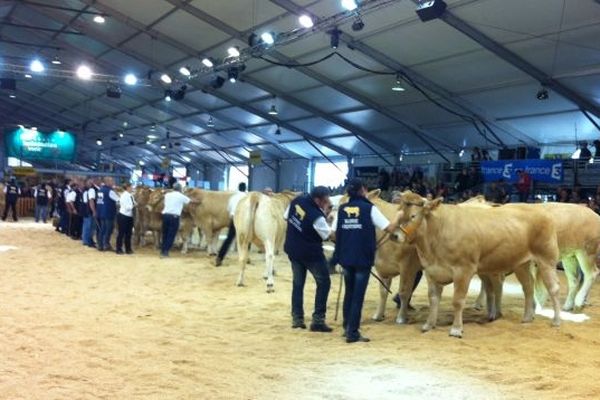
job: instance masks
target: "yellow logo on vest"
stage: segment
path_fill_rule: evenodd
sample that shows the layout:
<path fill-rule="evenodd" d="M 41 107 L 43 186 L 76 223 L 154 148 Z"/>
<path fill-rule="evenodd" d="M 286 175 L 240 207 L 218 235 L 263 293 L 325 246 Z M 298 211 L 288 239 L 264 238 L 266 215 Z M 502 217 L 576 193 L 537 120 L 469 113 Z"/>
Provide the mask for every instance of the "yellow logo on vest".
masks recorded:
<path fill-rule="evenodd" d="M 306 212 L 300 205 L 296 204 L 295 207 L 295 211 L 297 216 L 301 221 L 305 218 L 306 214 Z"/>
<path fill-rule="evenodd" d="M 343 209 L 346 213 L 348 218 L 355 217 L 353 218 L 358 218 L 360 215 L 360 208 L 358 207 L 347 207 Z"/>

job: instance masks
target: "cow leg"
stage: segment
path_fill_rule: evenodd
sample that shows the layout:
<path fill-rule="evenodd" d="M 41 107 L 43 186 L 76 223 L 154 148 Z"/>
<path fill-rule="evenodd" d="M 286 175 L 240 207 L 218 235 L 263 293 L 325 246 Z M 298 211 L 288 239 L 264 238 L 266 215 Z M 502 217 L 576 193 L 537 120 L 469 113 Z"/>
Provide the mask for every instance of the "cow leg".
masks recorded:
<path fill-rule="evenodd" d="M 422 332 L 426 332 L 436 327 L 437 323 L 438 316 L 439 304 L 443 290 L 443 286 L 437 283 L 426 273 L 428 284 L 428 294 L 430 306 L 430 309 L 427 321 L 421 328 Z"/>
<path fill-rule="evenodd" d="M 482 310 L 484 306 L 484 301 L 486 301 L 486 292 L 485 285 L 483 279 L 481 281 L 480 291 L 478 296 L 474 304 L 473 308 L 477 310 Z"/>
<path fill-rule="evenodd" d="M 496 313 L 494 317 L 494 320 L 498 319 L 502 317 L 502 306 L 503 286 L 505 279 L 504 272 L 499 274 L 495 275 L 494 279 L 492 280 L 494 292 L 494 296 L 495 308 Z"/>
<path fill-rule="evenodd" d="M 524 323 L 529 323 L 533 321 L 535 312 L 534 290 L 533 285 L 533 277 L 530 272 L 529 263 L 526 264 L 514 270 L 514 271 L 517 278 L 521 284 L 524 294 L 525 299 L 524 310 L 524 315 L 522 321 Z"/>
<path fill-rule="evenodd" d="M 248 246 L 246 245 L 244 246 L 239 234 L 237 238 L 238 250 L 238 259 L 240 267 L 240 273 L 237 282 L 237 286 L 244 286 L 244 277 L 248 256 Z"/>
<path fill-rule="evenodd" d="M 580 311 L 584 305 L 592 285 L 598 274 L 598 270 L 595 264 L 595 254 L 589 254 L 583 250 L 578 250 L 576 253 L 576 257 L 583 273 L 583 283 L 575 298 L 575 310 Z"/>
<path fill-rule="evenodd" d="M 379 287 L 379 292 L 380 296 L 376 311 L 372 318 L 373 320 L 378 321 L 383 321 L 385 317 L 385 308 L 388 295 L 388 291 L 380 282 Z M 381 278 L 381 281 L 389 288 L 392 282 L 392 278 Z"/>
<path fill-rule="evenodd" d="M 266 288 L 267 293 L 271 293 L 274 292 L 274 248 L 273 243 L 268 239 L 265 243 L 265 256 L 266 262 L 265 266 Z"/>
<path fill-rule="evenodd" d="M 208 247 L 209 255 L 212 256 L 216 256 L 217 254 L 217 249 L 219 246 L 219 236 L 220 232 L 221 231 L 217 230 L 216 231 L 212 231 L 210 236 L 208 237 L 207 238 L 207 243 L 209 243 Z"/>
<path fill-rule="evenodd" d="M 579 281 L 577 259 L 575 256 L 570 255 L 562 258 L 562 262 L 565 275 L 567 280 L 568 288 L 568 292 L 567 297 L 563 306 L 563 310 L 568 311 L 573 310 L 575 304 L 575 300 L 579 286 Z"/>
<path fill-rule="evenodd" d="M 411 299 L 416 276 L 419 271 L 419 269 L 412 266 L 409 267 L 405 267 L 401 272 L 400 277 L 400 281 L 399 294 L 401 301 L 400 308 L 397 315 L 396 320 L 397 324 L 408 324 L 408 312 Z"/>
<path fill-rule="evenodd" d="M 484 297 L 486 300 L 486 305 L 487 315 L 488 321 L 492 321 L 495 319 L 492 317 L 496 315 L 496 307 L 494 286 L 492 282 L 492 277 L 488 275 L 480 275 L 481 283 L 481 289 L 479 297 Z M 480 295 L 483 293 L 483 296 Z"/>
<path fill-rule="evenodd" d="M 537 263 L 539 270 L 540 274 L 546 288 L 551 299 L 553 305 L 554 315 L 552 323 L 552 326 L 556 327 L 560 326 L 560 313 L 559 290 L 559 282 L 558 277 L 556 271 L 555 263 L 548 263 L 544 264 L 540 262 Z"/>
<path fill-rule="evenodd" d="M 464 271 L 462 276 L 455 276 L 454 281 L 454 292 L 453 299 L 454 317 L 454 321 L 449 333 L 449 335 L 453 337 L 462 338 L 463 332 L 463 315 L 469 284 L 472 278 L 473 274 L 466 271 Z"/>

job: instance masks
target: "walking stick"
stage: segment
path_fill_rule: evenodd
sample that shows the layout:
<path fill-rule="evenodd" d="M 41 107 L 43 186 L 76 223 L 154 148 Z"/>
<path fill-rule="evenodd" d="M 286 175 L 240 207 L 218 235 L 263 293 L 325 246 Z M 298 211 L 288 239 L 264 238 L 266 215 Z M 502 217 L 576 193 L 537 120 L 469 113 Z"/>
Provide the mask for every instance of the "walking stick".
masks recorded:
<path fill-rule="evenodd" d="M 337 298 L 336 305 L 334 320 L 335 321 L 337 321 L 339 310 L 340 301 L 342 288 L 343 274 L 344 273 L 340 273 L 339 286 Z"/>

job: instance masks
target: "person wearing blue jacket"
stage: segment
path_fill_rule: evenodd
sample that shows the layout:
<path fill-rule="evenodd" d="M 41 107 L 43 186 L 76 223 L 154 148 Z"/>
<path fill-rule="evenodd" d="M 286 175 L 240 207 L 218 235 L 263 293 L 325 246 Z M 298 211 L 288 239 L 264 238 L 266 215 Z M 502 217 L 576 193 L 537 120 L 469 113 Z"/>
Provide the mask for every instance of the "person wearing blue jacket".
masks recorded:
<path fill-rule="evenodd" d="M 113 189 L 114 180 L 110 177 L 106 177 L 97 194 L 98 195 L 96 207 L 97 207 L 97 213 L 100 225 L 100 234 L 97 241 L 98 251 L 111 251 L 110 239 L 114 228 L 114 223 L 117 212 L 117 202 L 119 201 L 119 197 Z"/>

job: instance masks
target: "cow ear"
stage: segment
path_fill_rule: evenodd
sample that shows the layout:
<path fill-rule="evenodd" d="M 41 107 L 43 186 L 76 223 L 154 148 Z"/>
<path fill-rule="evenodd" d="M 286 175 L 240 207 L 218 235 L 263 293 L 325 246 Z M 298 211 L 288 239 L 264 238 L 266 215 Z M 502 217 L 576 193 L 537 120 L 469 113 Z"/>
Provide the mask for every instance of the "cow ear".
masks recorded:
<path fill-rule="evenodd" d="M 425 209 L 429 211 L 431 211 L 435 209 L 442 203 L 443 199 L 444 198 L 440 197 L 433 200 L 429 201 L 425 204 Z"/>
<path fill-rule="evenodd" d="M 379 198 L 381 193 L 381 189 L 375 189 L 377 190 L 370 191 L 367 195 L 367 199 L 370 199 L 368 200 Z"/>

